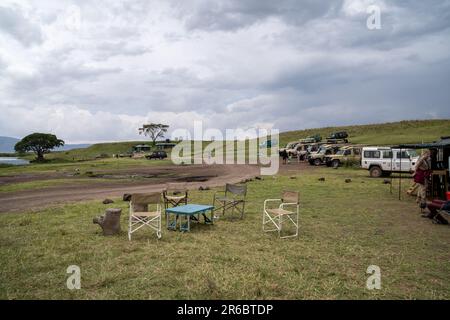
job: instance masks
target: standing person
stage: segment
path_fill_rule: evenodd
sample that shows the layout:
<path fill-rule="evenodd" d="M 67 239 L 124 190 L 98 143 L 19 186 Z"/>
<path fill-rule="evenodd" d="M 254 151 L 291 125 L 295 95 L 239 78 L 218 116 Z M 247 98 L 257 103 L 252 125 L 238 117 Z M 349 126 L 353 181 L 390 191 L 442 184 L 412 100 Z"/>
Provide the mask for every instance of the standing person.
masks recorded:
<path fill-rule="evenodd" d="M 430 150 L 426 150 L 416 163 L 414 175 L 414 182 L 418 184 L 417 203 L 419 203 L 421 209 L 425 209 L 427 205 L 426 199 L 426 195 L 428 183 L 428 178 L 431 173 L 431 154 Z"/>
<path fill-rule="evenodd" d="M 283 160 L 283 164 L 287 164 L 288 155 L 286 150 L 282 150 L 280 153 L 280 157 L 281 156 Z"/>

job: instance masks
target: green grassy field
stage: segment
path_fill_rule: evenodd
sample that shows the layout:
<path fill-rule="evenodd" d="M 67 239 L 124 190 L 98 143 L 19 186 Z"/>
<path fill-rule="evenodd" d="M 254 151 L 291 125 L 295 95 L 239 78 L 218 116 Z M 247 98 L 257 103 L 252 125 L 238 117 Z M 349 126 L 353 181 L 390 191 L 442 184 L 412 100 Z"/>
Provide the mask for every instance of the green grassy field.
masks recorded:
<path fill-rule="evenodd" d="M 324 140 L 330 133 L 341 131 L 347 131 L 349 135 L 349 141 L 353 143 L 372 145 L 392 145 L 406 143 L 412 143 L 431 142 L 439 139 L 443 136 L 450 136 L 450 120 L 425 120 L 421 121 L 405 121 L 389 123 L 368 125 L 348 126 L 322 128 L 285 132 L 280 134 L 280 140 L 282 147 L 291 141 L 295 141 L 313 135 L 320 134 Z"/>
<path fill-rule="evenodd" d="M 369 179 L 366 171 L 346 169 L 333 170 L 321 169 L 298 172 L 295 180 L 285 176 L 265 177 L 263 181 L 255 180 L 248 183 L 249 190 L 247 214 L 244 220 L 230 221 L 221 218 L 212 226 L 194 225 L 190 234 L 163 230 L 163 237 L 158 241 L 153 233 L 142 230 L 129 243 L 126 232 L 128 214 L 127 204 L 119 200 L 108 207 L 122 207 L 122 232 L 119 236 L 102 237 L 99 226 L 92 224 L 92 218 L 102 213 L 107 207 L 98 201 L 67 205 L 34 213 L 0 214 L 0 299 L 7 299 L 203 299 L 434 299 L 450 299 L 450 227 L 435 225 L 421 217 L 413 199 L 399 200 L 380 179 Z M 283 189 L 299 190 L 301 194 L 300 235 L 298 239 L 279 240 L 275 234 L 263 234 L 261 228 L 263 199 L 277 197 Z M 69 265 L 78 265 L 81 269 L 81 290 L 70 291 L 66 287 L 66 270 Z M 366 290 L 367 269 L 371 264 L 381 267 L 382 290 Z M 191 192 L 192 203 L 211 203 L 214 190 Z M 345 178 L 352 178 L 352 183 L 344 183 Z M 325 183 L 317 180 L 321 177 L 325 177 Z"/>

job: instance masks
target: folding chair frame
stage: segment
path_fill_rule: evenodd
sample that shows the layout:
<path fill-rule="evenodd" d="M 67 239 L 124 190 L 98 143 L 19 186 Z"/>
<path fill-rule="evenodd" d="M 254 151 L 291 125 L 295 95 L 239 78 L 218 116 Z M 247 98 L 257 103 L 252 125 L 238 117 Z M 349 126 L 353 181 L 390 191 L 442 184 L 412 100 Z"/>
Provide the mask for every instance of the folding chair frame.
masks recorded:
<path fill-rule="evenodd" d="M 158 215 L 156 216 L 138 216 L 134 215 L 133 201 L 130 201 L 130 206 L 129 224 L 128 237 L 131 242 L 131 235 L 138 230 L 145 226 L 146 226 L 156 231 L 158 239 L 161 239 L 162 235 L 161 228 L 162 220 L 162 216 L 161 203 L 156 203 Z M 136 227 L 134 226 L 139 225 Z"/>
<path fill-rule="evenodd" d="M 263 225 L 263 232 L 278 232 L 279 237 L 282 239 L 294 237 L 298 237 L 299 229 L 299 203 L 283 203 L 281 199 L 268 199 L 264 202 Z M 296 211 L 292 212 L 288 214 L 271 215 L 267 210 L 268 209 L 267 205 L 272 202 L 281 202 L 278 209 L 286 210 L 284 206 L 296 206 Z M 295 234 L 285 236 L 281 236 L 282 228 L 283 224 L 283 220 L 284 220 L 293 224 L 296 230 Z M 267 229 L 267 224 L 273 224 L 274 229 Z M 292 216 L 295 216 L 293 220 Z"/>
<path fill-rule="evenodd" d="M 240 219 L 244 218 L 247 189 L 247 186 L 238 186 L 243 188 L 244 191 L 240 193 L 234 193 L 229 190 L 230 186 L 232 188 L 236 185 L 231 185 L 227 184 L 224 191 L 219 191 L 215 192 L 213 201 L 214 211 L 222 210 L 222 216 L 225 216 L 226 211 L 231 210 L 231 217 L 235 217 L 234 216 L 235 209 L 240 215 Z M 221 193 L 225 195 L 223 196 L 228 200 L 222 200 L 216 196 Z M 233 197 L 228 198 L 228 193 L 233 194 Z M 216 202 L 220 202 L 220 205 L 216 206 Z M 241 195 L 241 198 L 236 197 Z"/>

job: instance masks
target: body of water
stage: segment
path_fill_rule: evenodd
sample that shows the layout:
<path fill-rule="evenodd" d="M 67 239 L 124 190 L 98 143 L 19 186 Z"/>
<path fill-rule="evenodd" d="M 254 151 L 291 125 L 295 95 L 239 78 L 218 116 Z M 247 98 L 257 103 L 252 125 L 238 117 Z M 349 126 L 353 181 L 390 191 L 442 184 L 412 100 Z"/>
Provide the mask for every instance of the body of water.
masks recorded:
<path fill-rule="evenodd" d="M 20 165 L 25 165 L 29 164 L 29 161 L 13 157 L 0 157 L 0 164 Z"/>

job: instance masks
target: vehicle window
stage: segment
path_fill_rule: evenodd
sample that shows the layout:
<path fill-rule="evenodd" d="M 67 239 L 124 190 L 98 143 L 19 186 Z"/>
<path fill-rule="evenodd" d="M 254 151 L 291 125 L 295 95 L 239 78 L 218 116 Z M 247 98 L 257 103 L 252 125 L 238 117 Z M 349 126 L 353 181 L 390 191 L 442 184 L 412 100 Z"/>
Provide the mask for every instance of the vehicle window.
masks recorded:
<path fill-rule="evenodd" d="M 364 157 L 367 158 L 377 159 L 380 158 L 380 154 L 381 155 L 380 151 L 364 151 Z"/>
<path fill-rule="evenodd" d="M 409 155 L 407 151 L 403 151 L 401 152 L 397 152 L 397 159 L 409 159 Z"/>
<path fill-rule="evenodd" d="M 344 153 L 344 155 L 350 155 L 351 153 L 351 151 L 350 150 L 346 150 Z"/>
<path fill-rule="evenodd" d="M 393 155 L 391 150 L 385 150 L 387 151 L 383 151 L 383 158 L 386 159 L 392 159 L 392 155 Z"/>

